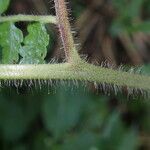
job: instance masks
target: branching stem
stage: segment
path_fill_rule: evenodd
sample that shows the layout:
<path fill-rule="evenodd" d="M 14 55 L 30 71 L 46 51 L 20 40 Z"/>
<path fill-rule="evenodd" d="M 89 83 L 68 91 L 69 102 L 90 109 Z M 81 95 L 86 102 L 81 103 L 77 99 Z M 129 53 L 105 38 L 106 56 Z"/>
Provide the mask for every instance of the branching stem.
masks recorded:
<path fill-rule="evenodd" d="M 0 65 L 0 80 L 13 80 L 18 79 L 22 80 L 27 79 L 38 79 L 49 80 L 53 79 L 66 80 L 75 80 L 88 81 L 100 83 L 106 83 L 113 84 L 121 86 L 125 86 L 133 88 L 137 88 L 145 90 L 150 91 L 150 77 L 141 75 L 132 74 L 125 72 L 117 71 L 110 69 L 95 66 L 90 64 L 84 63 L 82 63 L 79 65 L 72 67 L 72 65 L 68 63 L 64 63 L 66 64 L 54 64 L 48 65 L 50 64 L 34 65 Z"/>
<path fill-rule="evenodd" d="M 62 42 L 64 47 L 65 54 L 67 61 L 67 63 L 62 64 L 58 64 L 24 65 L 0 65 L 0 80 L 21 80 L 36 79 L 49 80 L 53 79 L 64 80 L 77 80 L 94 82 L 101 83 L 105 83 L 112 84 L 120 86 L 125 86 L 138 89 L 142 89 L 148 91 L 150 91 L 150 76 L 139 75 L 137 74 L 133 74 L 126 72 L 118 71 L 110 69 L 100 67 L 89 64 L 85 62 L 80 58 L 75 46 L 68 17 L 67 9 L 64 0 L 54 0 L 55 4 L 56 16 L 42 16 L 26 15 L 4 16 L 0 16 L 0 22 L 4 22 L 33 21 L 38 21 L 44 23 L 49 23 L 58 24 Z"/>

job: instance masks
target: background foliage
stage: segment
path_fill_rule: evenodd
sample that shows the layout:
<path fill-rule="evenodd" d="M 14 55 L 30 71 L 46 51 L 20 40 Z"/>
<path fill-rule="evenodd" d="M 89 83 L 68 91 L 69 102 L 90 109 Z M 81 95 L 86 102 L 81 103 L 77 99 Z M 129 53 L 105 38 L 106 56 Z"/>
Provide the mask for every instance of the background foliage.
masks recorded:
<path fill-rule="evenodd" d="M 80 83 L 78 88 L 74 87 L 72 82 L 68 82 L 63 85 L 58 82 L 52 81 L 54 86 L 39 85 L 39 83 L 33 86 L 26 84 L 22 88 L 18 88 L 14 85 L 6 87 L 1 84 L 0 99 L 0 149 L 5 150 L 24 150 L 28 149 L 35 150 L 46 150 L 50 149 L 55 150 L 139 150 L 145 150 L 150 148 L 149 141 L 150 124 L 149 117 L 149 99 L 139 98 L 137 96 L 129 98 L 127 96 L 125 87 L 117 96 L 113 95 L 109 96 L 103 95 L 104 91 L 97 89 L 90 83 L 86 85 Z M 144 64 L 142 68 L 142 73 L 146 74 L 150 74 L 149 57 L 149 50 L 150 44 L 148 40 L 150 28 L 149 24 L 150 10 L 150 4 L 149 0 L 131 0 L 130 2 L 126 0 L 114 0 L 110 3 L 102 0 L 91 1 L 85 0 L 74 0 L 69 7 L 73 8 L 74 21 L 81 38 L 81 54 L 86 54 L 90 62 L 95 63 L 94 60 L 98 59 L 99 63 L 111 57 L 111 62 L 117 66 L 124 63 L 128 69 L 128 65 L 135 65 Z M 55 27 L 51 26 L 45 26 L 39 23 L 22 23 L 8 23 L 0 24 L 0 37 L 1 63 L 5 64 L 16 63 L 36 63 L 34 64 L 49 62 L 53 56 L 61 63 L 64 54 L 59 51 L 57 37 L 55 32 Z M 40 13 L 53 13 L 53 9 L 49 10 L 44 4 L 48 5 L 48 1 L 36 0 L 31 2 L 26 0 L 11 0 L 9 8 L 5 13 L 9 1 L 4 0 L 0 0 L 0 14 L 4 13 L 8 14 L 21 13 L 31 13 L 32 11 Z M 146 39 L 143 44 L 136 44 L 134 36 L 140 37 L 140 42 Z M 103 47 L 111 44 L 116 46 L 109 47 Z M 134 45 L 131 45 L 130 41 L 132 38 Z M 143 51 L 137 51 L 142 48 Z M 105 48 L 106 53 L 102 50 Z M 109 50 L 107 49 L 111 49 L 111 55 Z"/>

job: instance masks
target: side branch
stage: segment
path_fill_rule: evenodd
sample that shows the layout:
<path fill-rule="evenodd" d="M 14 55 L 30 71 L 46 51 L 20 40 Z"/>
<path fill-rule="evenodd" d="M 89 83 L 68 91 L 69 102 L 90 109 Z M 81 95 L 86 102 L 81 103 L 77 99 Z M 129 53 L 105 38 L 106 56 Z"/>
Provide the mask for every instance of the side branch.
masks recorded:
<path fill-rule="evenodd" d="M 18 14 L 20 15 L 5 16 L 0 16 L 0 23 L 5 22 L 12 22 L 27 21 L 37 21 L 42 23 L 46 23 L 44 24 L 48 23 L 57 24 L 57 21 L 55 16 L 47 15 L 40 16 L 34 15 L 26 15 Z"/>
<path fill-rule="evenodd" d="M 66 5 L 64 0 L 54 0 L 56 13 L 58 24 L 59 29 L 61 38 L 65 53 L 65 56 L 68 62 L 73 62 L 77 61 L 76 62 L 80 60 L 80 58 L 76 50 L 75 45 L 71 31 L 71 27 L 70 26 L 68 14 Z"/>
<path fill-rule="evenodd" d="M 105 83 L 112 84 L 120 86 L 125 86 L 133 88 L 145 90 L 149 92 L 150 90 L 150 77 L 148 76 L 133 74 L 125 72 L 117 71 L 110 69 L 94 66 L 90 64 L 85 63 L 75 66 L 70 65 L 72 64 L 65 63 L 63 64 L 55 64 L 29 65 L 0 65 L 0 80 L 17 80 L 36 79 L 49 80 L 53 79 L 64 80 L 74 80 L 87 81 L 101 83 Z"/>

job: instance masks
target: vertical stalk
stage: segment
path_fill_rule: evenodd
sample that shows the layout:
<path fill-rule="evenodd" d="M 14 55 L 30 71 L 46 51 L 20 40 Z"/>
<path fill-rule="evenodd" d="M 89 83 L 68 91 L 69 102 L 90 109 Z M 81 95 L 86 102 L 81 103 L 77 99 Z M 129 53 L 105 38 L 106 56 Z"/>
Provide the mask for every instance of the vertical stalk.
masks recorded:
<path fill-rule="evenodd" d="M 71 63 L 75 61 L 80 60 L 80 58 L 76 50 L 75 45 L 71 31 L 67 9 L 65 2 L 65 0 L 54 0 L 56 13 L 58 25 L 61 38 L 65 53 L 65 56 L 67 60 L 67 62 Z"/>

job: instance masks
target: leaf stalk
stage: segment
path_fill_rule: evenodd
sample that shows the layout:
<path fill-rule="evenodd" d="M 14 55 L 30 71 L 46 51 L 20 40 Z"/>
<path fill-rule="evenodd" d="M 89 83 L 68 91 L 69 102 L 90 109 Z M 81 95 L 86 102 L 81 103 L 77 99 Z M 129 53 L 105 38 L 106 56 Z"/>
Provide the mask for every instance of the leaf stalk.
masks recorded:
<path fill-rule="evenodd" d="M 0 23 L 5 22 L 12 22 L 27 21 L 32 21 L 39 22 L 47 24 L 48 23 L 57 24 L 57 21 L 55 16 L 49 15 L 42 15 L 44 16 L 40 15 L 42 16 L 32 15 L 27 15 L 17 14 L 19 15 L 5 16 L 0 16 Z"/>

